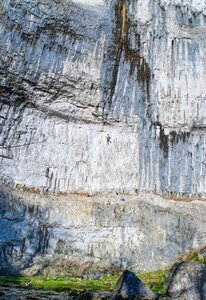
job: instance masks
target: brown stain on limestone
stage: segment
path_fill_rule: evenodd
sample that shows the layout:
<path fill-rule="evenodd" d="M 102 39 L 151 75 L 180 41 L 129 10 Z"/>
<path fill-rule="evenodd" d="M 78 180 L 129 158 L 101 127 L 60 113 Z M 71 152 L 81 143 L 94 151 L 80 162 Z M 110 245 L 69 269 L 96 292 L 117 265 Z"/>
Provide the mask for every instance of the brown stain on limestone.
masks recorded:
<path fill-rule="evenodd" d="M 149 66 L 144 57 L 140 56 L 140 47 L 141 43 L 140 39 L 140 35 L 136 32 L 137 40 L 137 49 L 131 49 L 129 41 L 129 31 L 132 25 L 130 21 L 127 16 L 126 0 L 118 0 L 115 8 L 116 26 L 115 31 L 116 39 L 115 37 L 114 54 L 115 59 L 114 64 L 112 72 L 112 78 L 110 88 L 110 92 L 108 102 L 111 106 L 113 96 L 114 96 L 117 83 L 118 74 L 120 62 L 123 54 L 125 61 L 130 63 L 130 77 L 136 72 L 136 78 L 141 88 L 146 90 L 149 99 L 149 92 L 150 80 L 151 74 Z"/>
<path fill-rule="evenodd" d="M 122 54 L 124 42 L 125 33 L 126 17 L 126 5 L 125 0 L 118 0 L 118 2 L 115 8 L 116 25 L 115 32 L 116 35 L 114 49 L 115 53 L 114 54 L 115 57 L 113 70 L 112 72 L 112 76 L 110 92 L 109 99 L 108 101 L 111 106 L 113 96 L 114 96 L 116 86 L 117 82 L 118 73 L 120 61 Z"/>
<path fill-rule="evenodd" d="M 150 68 L 146 60 L 142 55 L 141 57 L 141 43 L 140 34 L 137 32 L 135 32 L 136 40 L 136 44 L 134 49 L 130 44 L 130 34 L 129 36 L 130 28 L 133 26 L 132 23 L 127 16 L 126 14 L 125 16 L 125 26 L 124 31 L 125 29 L 124 40 L 124 47 L 125 57 L 126 61 L 130 63 L 130 76 L 131 76 L 136 73 L 136 78 L 141 88 L 144 89 L 144 87 L 147 94 L 148 99 L 149 97 L 149 90 L 151 73 Z"/>
<path fill-rule="evenodd" d="M 122 19 L 121 24 L 122 22 L 121 26 L 122 24 L 121 29 L 121 40 L 124 41 L 125 32 L 126 16 L 126 4 L 124 1 L 122 4 L 122 10 L 121 17 Z"/>

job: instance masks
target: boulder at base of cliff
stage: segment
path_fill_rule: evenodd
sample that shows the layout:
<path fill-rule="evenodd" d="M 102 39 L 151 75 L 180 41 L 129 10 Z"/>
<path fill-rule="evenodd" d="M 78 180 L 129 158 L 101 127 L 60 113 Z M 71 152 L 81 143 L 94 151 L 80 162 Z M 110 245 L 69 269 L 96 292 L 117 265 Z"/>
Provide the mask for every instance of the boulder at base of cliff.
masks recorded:
<path fill-rule="evenodd" d="M 180 300 L 202 300 L 206 299 L 206 264 L 201 264 L 194 262 L 185 262 L 187 261 L 175 264 L 168 272 L 165 282 L 164 286 L 166 293 L 171 297 Z"/>
<path fill-rule="evenodd" d="M 140 279 L 133 273 L 129 271 L 125 270 L 118 280 L 114 288 L 114 295 L 115 293 L 117 299 L 133 299 L 137 300 L 144 299 L 156 299 L 156 295 L 147 287 L 146 287 Z"/>

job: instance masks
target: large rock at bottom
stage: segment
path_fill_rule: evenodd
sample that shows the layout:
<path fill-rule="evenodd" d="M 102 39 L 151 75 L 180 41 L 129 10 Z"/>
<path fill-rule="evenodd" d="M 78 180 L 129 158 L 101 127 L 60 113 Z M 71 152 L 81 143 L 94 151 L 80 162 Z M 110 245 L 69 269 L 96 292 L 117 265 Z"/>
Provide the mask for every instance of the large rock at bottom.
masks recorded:
<path fill-rule="evenodd" d="M 120 277 L 117 283 L 114 288 L 114 293 L 116 296 L 115 300 L 116 299 L 133 299 L 137 300 L 142 299 L 156 299 L 156 295 L 147 287 L 143 284 L 141 280 L 133 273 L 129 271 L 125 270 L 121 276 Z"/>
<path fill-rule="evenodd" d="M 206 265 L 193 262 L 182 262 L 174 265 L 169 271 L 166 278 L 164 286 L 166 293 L 171 297 L 180 300 L 206 300 Z"/>

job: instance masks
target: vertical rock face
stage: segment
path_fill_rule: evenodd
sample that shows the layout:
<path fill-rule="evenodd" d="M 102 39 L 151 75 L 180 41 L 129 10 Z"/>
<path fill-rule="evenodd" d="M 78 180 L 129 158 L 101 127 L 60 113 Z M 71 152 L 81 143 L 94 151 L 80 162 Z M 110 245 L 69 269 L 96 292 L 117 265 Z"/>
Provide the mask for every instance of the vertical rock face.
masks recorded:
<path fill-rule="evenodd" d="M 206 7 L 203 1 L 128 1 L 124 0 L 112 1 L 65 1 L 61 3 L 57 1 L 24 1 L 13 0 L 1 2 L 1 10 L 1 167 L 1 177 L 19 184 L 55 192 L 74 192 L 99 193 L 116 191 L 132 193 L 136 191 L 151 191 L 185 197 L 205 197 L 206 172 L 205 163 L 205 84 L 206 80 L 205 61 L 205 21 Z M 108 147 L 105 135 L 111 133 L 112 142 Z"/>
<path fill-rule="evenodd" d="M 134 266 L 138 263 L 141 270 L 160 267 L 193 247 L 205 243 L 203 218 L 193 225 L 193 220 L 198 216 L 199 205 L 192 216 L 187 210 L 187 217 L 182 213 L 180 221 L 177 216 L 181 213 L 181 203 L 177 214 L 167 221 L 168 211 L 164 214 L 164 223 L 162 219 L 162 202 L 156 206 L 154 196 L 145 209 L 148 213 L 147 226 L 143 229 L 139 213 L 145 195 L 135 200 L 126 218 L 119 222 L 124 213 L 110 216 L 110 210 L 99 216 L 98 205 L 79 221 L 80 233 L 74 229 L 76 220 L 70 224 L 62 216 L 64 209 L 68 218 L 73 220 L 70 197 L 62 205 L 46 196 L 54 193 L 59 196 L 71 194 L 88 195 L 104 194 L 121 193 L 134 195 L 140 192 L 149 192 L 180 198 L 206 198 L 205 132 L 206 124 L 205 112 L 206 100 L 206 1 L 192 0 L 75 0 L 71 1 L 45 0 L 41 1 L 1 0 L 0 7 L 0 174 L 2 183 L 14 185 L 22 191 L 22 199 L 31 198 L 24 191 L 42 193 L 41 201 L 33 194 L 31 217 L 30 208 L 24 201 L 10 199 L 9 193 L 2 193 L 0 210 L 1 218 L 0 231 L 0 259 L 5 268 L 10 268 L 9 252 L 16 265 L 30 264 L 36 255 L 53 255 L 64 247 L 63 255 L 72 257 L 72 253 L 78 253 L 77 257 L 88 257 L 94 262 L 108 257 L 109 263 L 118 261 L 117 265 Z M 127 252 L 123 251 L 126 236 L 134 235 Z M 6 202 L 14 204 L 14 209 L 5 210 Z M 88 198 L 81 198 L 84 212 Z M 150 245 L 152 250 L 148 248 L 145 255 L 140 253 L 145 251 L 145 244 Z M 43 203 L 40 212 L 35 201 Z M 159 242 L 164 237 L 165 244 L 159 248 Z M 78 203 L 74 216 L 81 210 Z M 94 220 L 97 214 L 100 220 L 97 225 Z M 176 221 L 175 226 L 170 226 L 173 217 Z M 85 243 L 83 238 L 88 232 L 88 239 Z M 189 210 L 195 207 L 184 204 Z M 89 215 L 93 221 L 85 221 Z M 155 258 L 163 259 L 156 264 Z M 150 243 L 151 231 L 154 241 Z M 95 239 L 94 246 L 88 242 Z M 148 226 L 153 219 L 152 229 Z M 135 244 L 142 250 L 136 251 Z M 107 133 L 112 138 L 108 142 Z M 151 255 L 151 265 L 147 263 Z M 133 211 L 135 205 L 141 206 Z M 108 248 L 103 245 L 107 240 Z M 206 208 L 203 202 L 201 210 Z M 104 215 L 108 223 L 104 224 Z"/>

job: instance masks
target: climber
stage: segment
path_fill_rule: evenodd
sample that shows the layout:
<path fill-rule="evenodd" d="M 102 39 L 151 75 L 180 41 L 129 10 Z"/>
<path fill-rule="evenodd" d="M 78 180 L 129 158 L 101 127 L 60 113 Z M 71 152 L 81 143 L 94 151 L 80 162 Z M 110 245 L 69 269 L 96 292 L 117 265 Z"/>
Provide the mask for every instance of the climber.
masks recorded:
<path fill-rule="evenodd" d="M 107 134 L 106 138 L 107 140 L 107 141 L 108 146 L 111 142 L 112 143 L 110 134 Z"/>

